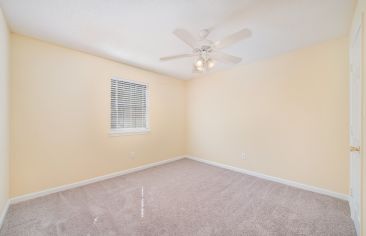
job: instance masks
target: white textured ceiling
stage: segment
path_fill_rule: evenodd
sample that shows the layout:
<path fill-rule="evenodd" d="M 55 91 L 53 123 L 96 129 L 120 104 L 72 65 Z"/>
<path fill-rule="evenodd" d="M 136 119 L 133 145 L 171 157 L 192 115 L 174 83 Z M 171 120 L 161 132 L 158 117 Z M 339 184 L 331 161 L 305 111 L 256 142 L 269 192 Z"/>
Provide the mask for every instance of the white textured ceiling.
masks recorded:
<path fill-rule="evenodd" d="M 0 0 L 0 6 L 3 10 L 12 31 L 82 51 L 108 58 L 128 64 L 184 79 L 192 78 L 198 75 L 192 73 L 192 59 L 188 58 L 165 62 L 160 62 L 159 57 L 182 53 L 190 53 L 191 49 L 171 33 L 175 28 L 180 27 L 196 33 L 205 28 L 214 27 L 213 31 L 208 38 L 215 40 L 220 39 L 243 28 L 249 28 L 252 32 L 251 38 L 234 45 L 223 51 L 243 58 L 242 63 L 248 63 L 260 59 L 273 56 L 291 50 L 344 35 L 348 32 L 353 11 L 354 1 L 350 0 Z M 214 70 L 219 70 L 230 67 L 229 65 L 218 65 Z"/>

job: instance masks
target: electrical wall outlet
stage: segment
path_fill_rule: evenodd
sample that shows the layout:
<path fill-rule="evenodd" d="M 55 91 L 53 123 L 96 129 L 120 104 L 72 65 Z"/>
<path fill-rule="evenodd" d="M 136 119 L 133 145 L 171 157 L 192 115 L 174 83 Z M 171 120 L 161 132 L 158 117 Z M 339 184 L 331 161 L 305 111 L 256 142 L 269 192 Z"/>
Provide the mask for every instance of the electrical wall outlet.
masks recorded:
<path fill-rule="evenodd" d="M 241 159 L 244 160 L 246 159 L 246 155 L 243 151 L 241 154 Z"/>
<path fill-rule="evenodd" d="M 133 151 L 131 151 L 129 157 L 131 158 L 129 159 L 134 159 L 135 157 L 135 152 Z"/>

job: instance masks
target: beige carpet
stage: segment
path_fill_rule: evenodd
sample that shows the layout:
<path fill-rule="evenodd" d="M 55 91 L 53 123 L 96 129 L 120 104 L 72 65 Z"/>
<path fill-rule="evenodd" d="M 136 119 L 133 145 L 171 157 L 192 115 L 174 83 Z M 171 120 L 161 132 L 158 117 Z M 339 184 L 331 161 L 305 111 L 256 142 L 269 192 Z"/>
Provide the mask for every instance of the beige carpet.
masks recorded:
<path fill-rule="evenodd" d="M 172 163 L 78 188 L 50 195 L 11 206 L 0 233 L 1 236 L 20 235 L 161 235 L 244 235 L 250 236 L 261 235 L 333 235 L 356 235 L 351 219 L 347 202 L 326 196 L 302 190 L 189 160 L 184 159 Z"/>

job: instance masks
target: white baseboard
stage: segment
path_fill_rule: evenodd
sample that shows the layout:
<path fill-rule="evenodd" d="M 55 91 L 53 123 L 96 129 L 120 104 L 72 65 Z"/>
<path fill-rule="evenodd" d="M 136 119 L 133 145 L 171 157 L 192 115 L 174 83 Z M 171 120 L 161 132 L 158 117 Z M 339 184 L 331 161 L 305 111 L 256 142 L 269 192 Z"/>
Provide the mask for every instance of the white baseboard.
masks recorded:
<path fill-rule="evenodd" d="M 5 217 L 10 205 L 10 201 L 8 199 L 8 202 L 7 200 L 3 209 L 0 213 L 0 230 L 2 226 L 4 221 Z"/>
<path fill-rule="evenodd" d="M 343 200 L 349 201 L 349 197 L 348 195 L 335 192 L 325 189 L 313 186 L 308 185 L 301 183 L 289 180 L 271 176 L 260 173 L 236 167 L 215 162 L 190 156 L 187 156 L 187 158 L 193 160 L 197 161 L 218 167 L 224 168 L 230 170 L 242 173 L 260 178 L 287 185 L 301 189 L 310 191 L 326 195 L 337 198 Z"/>
<path fill-rule="evenodd" d="M 59 192 L 87 185 L 93 183 L 112 178 L 120 176 L 139 171 L 147 169 L 153 167 L 168 163 L 184 158 L 186 157 L 184 156 L 179 156 L 173 158 L 153 163 L 148 164 L 141 166 L 113 173 L 93 178 L 80 181 L 75 183 L 69 184 L 64 185 L 52 188 L 37 192 L 27 194 L 15 197 L 14 197 L 9 200 L 10 204 L 14 204 L 28 200 L 58 192 Z"/>
<path fill-rule="evenodd" d="M 359 236 L 361 233 L 361 228 L 360 209 L 358 209 L 357 210 L 356 205 L 354 201 L 354 197 L 353 199 L 351 195 L 349 198 L 349 204 L 351 215 L 351 217 L 355 225 L 356 231 L 357 236 Z"/>

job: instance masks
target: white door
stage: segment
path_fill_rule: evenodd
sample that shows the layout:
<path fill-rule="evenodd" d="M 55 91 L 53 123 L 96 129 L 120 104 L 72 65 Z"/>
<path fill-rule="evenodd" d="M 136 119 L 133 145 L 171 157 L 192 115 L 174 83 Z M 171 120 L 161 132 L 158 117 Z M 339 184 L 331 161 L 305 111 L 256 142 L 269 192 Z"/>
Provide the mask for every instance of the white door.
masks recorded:
<path fill-rule="evenodd" d="M 361 27 L 358 27 L 351 40 L 350 57 L 350 69 L 351 73 L 350 80 L 350 174 L 351 172 L 350 181 L 350 193 L 351 197 L 350 201 L 352 218 L 355 224 L 358 235 L 360 235 L 361 209 L 361 157 L 360 153 L 361 135 L 361 84 L 361 30 L 360 32 Z"/>

